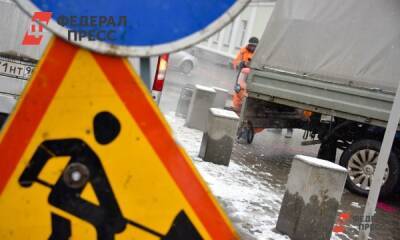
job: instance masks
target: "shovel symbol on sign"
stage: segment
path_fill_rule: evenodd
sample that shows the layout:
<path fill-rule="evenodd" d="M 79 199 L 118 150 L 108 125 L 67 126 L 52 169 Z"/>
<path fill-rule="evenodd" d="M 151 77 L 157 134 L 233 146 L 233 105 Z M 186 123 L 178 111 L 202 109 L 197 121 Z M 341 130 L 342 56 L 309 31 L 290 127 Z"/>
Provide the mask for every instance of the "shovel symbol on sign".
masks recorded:
<path fill-rule="evenodd" d="M 51 189 L 48 199 L 50 204 L 93 225 L 96 230 L 98 240 L 110 240 L 114 239 L 115 235 L 125 230 L 127 224 L 140 229 L 163 240 L 201 240 L 202 238 L 184 211 L 182 210 L 178 213 L 172 223 L 168 233 L 164 235 L 137 222 L 124 218 L 120 209 L 100 160 L 96 154 L 82 139 L 75 138 L 48 140 L 41 143 L 35 152 L 32 158 L 19 179 L 20 186 L 29 187 L 35 182 Z M 117 118 L 112 114 L 108 112 L 100 112 L 95 117 L 93 122 L 95 139 L 98 143 L 104 145 L 112 142 L 118 135 L 120 131 L 120 124 Z M 61 156 L 71 157 L 62 174 L 54 185 L 52 185 L 40 179 L 39 174 L 49 160 Z M 70 220 L 51 212 L 52 232 L 49 238 L 51 240 L 66 240 L 70 238 L 71 234 L 71 225 Z M 88 183 L 91 184 L 99 202 L 99 206 L 79 197 Z"/>

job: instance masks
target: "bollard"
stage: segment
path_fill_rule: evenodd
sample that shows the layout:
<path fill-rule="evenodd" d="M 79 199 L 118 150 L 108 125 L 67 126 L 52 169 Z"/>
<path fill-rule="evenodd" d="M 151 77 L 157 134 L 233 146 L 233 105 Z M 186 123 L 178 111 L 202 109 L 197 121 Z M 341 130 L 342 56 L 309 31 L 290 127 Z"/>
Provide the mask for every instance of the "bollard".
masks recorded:
<path fill-rule="evenodd" d="M 207 132 L 203 136 L 202 145 L 200 149 L 200 155 L 204 155 L 204 161 L 212 162 L 217 164 L 224 165 L 228 166 L 229 164 L 231 154 L 236 133 L 239 120 L 239 118 L 235 112 L 227 110 L 214 108 L 210 108 L 208 117 L 208 121 Z"/>
<path fill-rule="evenodd" d="M 212 88 L 216 91 L 216 95 L 214 101 L 212 105 L 213 108 L 219 108 L 224 109 L 225 107 L 228 96 L 228 90 L 222 88 L 214 87 Z"/>
<path fill-rule="evenodd" d="M 186 118 L 188 111 L 191 99 L 193 95 L 194 89 L 194 85 L 192 84 L 186 84 L 182 89 L 180 95 L 178 103 L 175 114 L 176 116 Z"/>
<path fill-rule="evenodd" d="M 195 85 L 194 92 L 190 104 L 187 116 L 185 125 L 190 128 L 193 128 L 205 132 L 207 128 L 208 109 L 211 107 L 215 98 L 216 92 L 213 88 L 203 86 L 199 85 Z"/>
<path fill-rule="evenodd" d="M 344 168 L 331 162 L 311 157 L 296 155 L 293 160 L 292 166 L 288 177 L 287 188 L 282 203 L 276 227 L 277 230 L 287 235 L 293 240 L 308 240 L 312 239 L 325 240 L 329 240 L 331 236 L 333 227 L 336 219 L 337 212 L 347 176 L 347 170 Z"/>
<path fill-rule="evenodd" d="M 229 95 L 228 90 L 222 88 L 214 87 L 212 88 L 216 91 L 216 95 L 213 102 L 212 107 L 215 108 L 219 108 L 224 109 L 226 104 L 227 99 Z M 200 150 L 199 155 L 200 158 L 204 158 L 205 150 L 207 143 L 207 141 L 208 137 L 206 132 L 203 134 L 201 146 Z"/>

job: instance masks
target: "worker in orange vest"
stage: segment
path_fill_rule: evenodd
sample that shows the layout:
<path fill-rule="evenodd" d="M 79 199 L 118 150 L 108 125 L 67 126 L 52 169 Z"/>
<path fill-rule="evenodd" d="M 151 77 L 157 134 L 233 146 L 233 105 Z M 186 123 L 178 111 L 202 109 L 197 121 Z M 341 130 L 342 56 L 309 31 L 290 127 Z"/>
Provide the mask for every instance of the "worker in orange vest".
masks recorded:
<path fill-rule="evenodd" d="M 241 48 L 235 59 L 233 61 L 233 67 L 238 70 L 238 75 L 236 81 L 235 88 L 235 92 L 233 96 L 233 109 L 239 114 L 244 99 L 247 95 L 246 84 L 247 75 L 249 74 L 250 70 L 249 66 L 254 52 L 258 44 L 259 40 L 255 37 L 251 37 L 246 47 Z"/>
<path fill-rule="evenodd" d="M 254 37 L 251 37 L 249 40 L 248 44 L 244 47 L 242 47 L 236 57 L 232 62 L 234 69 L 239 69 L 239 71 L 244 66 L 248 66 L 249 62 L 251 59 L 257 46 L 259 41 L 258 38 Z"/>

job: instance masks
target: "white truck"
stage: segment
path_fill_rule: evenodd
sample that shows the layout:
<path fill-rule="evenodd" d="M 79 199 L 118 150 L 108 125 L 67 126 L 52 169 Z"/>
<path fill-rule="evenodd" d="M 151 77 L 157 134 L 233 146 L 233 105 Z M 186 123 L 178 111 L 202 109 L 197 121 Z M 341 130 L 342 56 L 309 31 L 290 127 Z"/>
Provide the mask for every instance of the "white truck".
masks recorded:
<path fill-rule="evenodd" d="M 400 81 L 400 0 L 279 0 L 276 5 L 271 18 L 261 39 L 251 63 L 251 72 L 247 80 L 248 96 L 242 108 L 241 123 L 246 127 L 275 128 L 298 128 L 306 130 L 307 144 L 321 144 L 317 157 L 335 162 L 347 168 L 349 173 L 346 185 L 350 191 L 363 195 L 368 194 L 386 124 L 392 105 L 395 91 Z M 398 190 L 400 174 L 400 133 L 396 137 L 386 171 L 380 196 L 385 197 Z"/>

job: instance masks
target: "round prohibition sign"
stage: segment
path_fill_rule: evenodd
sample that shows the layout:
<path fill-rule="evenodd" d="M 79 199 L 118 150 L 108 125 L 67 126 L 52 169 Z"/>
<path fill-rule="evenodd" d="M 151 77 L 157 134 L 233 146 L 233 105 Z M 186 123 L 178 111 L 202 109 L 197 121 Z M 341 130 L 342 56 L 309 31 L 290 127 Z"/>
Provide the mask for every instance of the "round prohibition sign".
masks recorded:
<path fill-rule="evenodd" d="M 62 1 L 42 0 L 14 0 L 26 13 L 32 16 L 34 12 L 44 11 L 52 13 L 52 17 L 46 28 L 60 37 L 80 46 L 101 53 L 123 56 L 151 56 L 180 50 L 195 44 L 210 36 L 230 22 L 240 13 L 250 0 L 203 0 L 199 1 L 177 0 L 153 0 L 149 1 L 127 0 L 112 1 L 104 0 L 89 0 L 85 1 L 77 0 Z M 90 26 L 86 23 L 92 17 L 112 19 L 117 20 L 126 19 L 125 25 L 107 26 L 106 30 L 113 30 L 112 38 L 107 38 L 100 40 L 90 40 L 86 37 L 71 40 L 71 33 L 93 31 L 94 35 L 101 32 L 103 37 L 104 27 L 97 23 Z M 56 21 L 60 19 L 74 19 L 74 23 L 64 27 Z"/>

